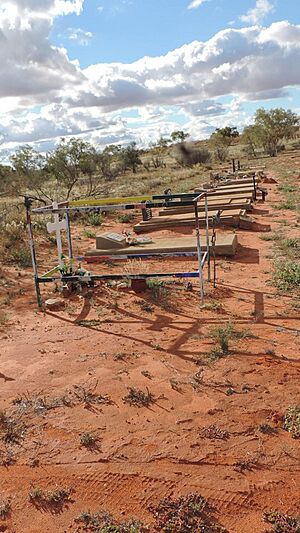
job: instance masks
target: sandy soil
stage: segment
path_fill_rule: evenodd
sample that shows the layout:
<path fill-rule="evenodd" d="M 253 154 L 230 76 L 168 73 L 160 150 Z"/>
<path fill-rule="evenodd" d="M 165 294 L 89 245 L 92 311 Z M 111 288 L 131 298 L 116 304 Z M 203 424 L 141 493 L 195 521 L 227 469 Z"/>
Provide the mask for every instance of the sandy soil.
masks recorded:
<path fill-rule="evenodd" d="M 37 311 L 30 270 L 15 279 L 12 271 L 7 277 L 6 285 L 1 285 L 1 296 L 14 291 L 15 295 L 7 311 L 11 320 L 0 331 L 1 352 L 0 363 L 1 407 L 25 427 L 17 443 L 0 444 L 1 461 L 13 463 L 0 468 L 0 500 L 11 500 L 11 514 L 0 522 L 0 532 L 54 532 L 75 531 L 74 518 L 84 511 L 106 509 L 120 519 L 134 516 L 151 522 L 148 506 L 167 496 L 175 497 L 194 491 L 204 495 L 214 507 L 220 523 L 232 533 L 262 532 L 266 528 L 262 521 L 262 510 L 274 508 L 293 514 L 299 513 L 299 444 L 282 427 L 282 417 L 287 407 L 299 403 L 300 342 L 299 317 L 290 307 L 291 296 L 278 297 L 270 283 L 272 243 L 259 239 L 260 232 L 238 231 L 239 247 L 237 256 L 229 260 L 219 259 L 217 289 L 207 284 L 206 307 L 200 309 L 197 281 L 191 293 L 180 282 L 170 286 L 171 299 L 158 304 L 152 301 L 150 292 L 137 294 L 129 290 L 99 286 L 96 290 L 72 297 L 63 311 L 42 313 Z M 246 329 L 253 335 L 232 343 L 230 356 L 208 364 L 207 355 L 213 346 L 209 333 L 212 327 L 227 323 L 230 318 L 239 330 Z M 29 500 L 29 491 L 38 487 L 45 490 L 72 486 L 72 500 L 59 512 L 37 508 Z M 292 224 L 294 213 L 273 211 L 272 205 L 280 197 L 275 184 L 268 184 L 269 195 L 266 204 L 257 204 L 253 215 L 259 223 L 269 224 L 275 231 L 283 217 Z M 157 400 L 147 408 L 132 406 L 123 400 L 131 386 L 150 391 Z M 90 404 L 81 400 L 82 389 L 110 396 L 112 403 Z M 202 430 L 213 424 L 228 432 L 227 439 L 208 438 Z M 161 262 L 157 267 L 183 270 L 197 265 L 186 261 Z M 80 437 L 87 432 L 97 435 L 97 444 L 91 451 L 81 445 Z M 260 424 L 268 424 L 275 430 L 265 435 L 259 428 Z M 42 295 L 53 296 L 48 286 Z M 43 408 L 37 398 L 44 398 Z M 216 300 L 220 307 L 212 309 Z"/>

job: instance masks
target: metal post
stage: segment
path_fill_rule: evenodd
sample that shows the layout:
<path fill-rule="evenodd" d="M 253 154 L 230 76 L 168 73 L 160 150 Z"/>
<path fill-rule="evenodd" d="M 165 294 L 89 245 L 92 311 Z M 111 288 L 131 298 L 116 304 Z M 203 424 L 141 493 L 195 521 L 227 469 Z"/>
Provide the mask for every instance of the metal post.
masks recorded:
<path fill-rule="evenodd" d="M 233 172 L 234 174 L 236 170 L 235 163 L 235 159 L 232 159 L 232 164 Z"/>
<path fill-rule="evenodd" d="M 73 257 L 72 243 L 71 234 L 70 219 L 69 214 L 70 213 L 66 212 L 67 230 L 68 247 L 68 251 L 69 259 L 72 259 Z"/>
<path fill-rule="evenodd" d="M 34 275 L 35 285 L 37 300 L 39 308 L 43 308 L 43 303 L 40 290 L 37 266 L 35 248 L 32 227 L 30 212 L 31 204 L 31 200 L 29 197 L 25 197 L 25 201 L 24 201 L 26 209 L 26 222 L 28 230 L 29 239 L 29 243 L 31 255 L 33 269 Z"/>
<path fill-rule="evenodd" d="M 200 225 L 198 211 L 198 203 L 197 199 L 194 201 L 195 217 L 196 236 L 197 244 L 198 259 L 199 267 L 199 273 L 200 291 L 201 305 L 203 305 L 204 301 L 204 284 L 203 280 L 202 259 L 201 247 L 200 236 Z"/>
<path fill-rule="evenodd" d="M 254 199 L 256 202 L 257 198 L 256 184 L 256 180 L 255 177 L 256 179 L 255 173 L 253 177 L 254 193 Z"/>
<path fill-rule="evenodd" d="M 208 282 L 212 281 L 211 280 L 210 260 L 210 248 L 209 229 L 208 209 L 208 199 L 206 194 L 205 197 L 205 208 L 206 228 L 206 241 L 207 255 L 208 275 Z"/>

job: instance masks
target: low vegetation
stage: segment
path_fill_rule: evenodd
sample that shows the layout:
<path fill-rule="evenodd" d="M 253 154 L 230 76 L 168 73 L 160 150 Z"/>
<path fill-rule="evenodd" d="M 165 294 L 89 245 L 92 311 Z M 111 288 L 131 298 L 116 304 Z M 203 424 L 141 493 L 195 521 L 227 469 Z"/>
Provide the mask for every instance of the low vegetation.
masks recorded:
<path fill-rule="evenodd" d="M 297 406 L 292 406 L 287 409 L 286 413 L 285 413 L 283 426 L 285 430 L 291 433 L 292 437 L 296 439 L 300 438 L 300 405 L 295 405 Z"/>
<path fill-rule="evenodd" d="M 281 291 L 286 292 L 292 289 L 300 289 L 300 263 L 295 261 L 282 261 L 276 261 L 274 265 L 273 278 L 273 282 L 276 287 Z"/>
<path fill-rule="evenodd" d="M 123 399 L 124 402 L 129 404 L 129 405 L 141 407 L 147 407 L 152 404 L 155 403 L 156 399 L 154 395 L 150 392 L 148 388 L 147 388 L 146 392 L 134 387 L 129 387 L 128 389 L 128 393 Z"/>
<path fill-rule="evenodd" d="M 4 520 L 10 515 L 11 511 L 11 504 L 9 500 L 5 501 L 0 501 L 0 520 Z"/>
<path fill-rule="evenodd" d="M 253 338 L 253 334 L 248 330 L 237 330 L 232 322 L 228 321 L 225 326 L 213 328 L 210 333 L 210 337 L 216 342 L 216 346 L 213 347 L 209 354 L 209 358 L 212 362 L 224 357 L 230 354 L 230 340 L 239 340 L 247 338 Z"/>
<path fill-rule="evenodd" d="M 272 528 L 264 531 L 264 533 L 300 533 L 300 516 L 295 518 L 276 510 L 272 510 L 264 512 L 263 517 L 264 522 L 268 523 L 268 524 L 272 525 Z"/>
<path fill-rule="evenodd" d="M 45 491 L 37 487 L 32 489 L 29 493 L 29 500 L 37 507 L 46 510 L 48 509 L 57 512 L 61 511 L 71 500 L 71 495 L 73 492 L 73 488 L 56 488 L 52 490 Z"/>
<path fill-rule="evenodd" d="M 155 516 L 155 523 L 153 527 L 153 531 L 162 532 L 196 532 L 225 533 L 226 531 L 223 527 L 219 525 L 214 517 L 212 509 L 204 497 L 195 493 L 180 497 L 174 500 L 170 498 L 165 498 L 156 506 L 151 506 L 149 510 Z"/>

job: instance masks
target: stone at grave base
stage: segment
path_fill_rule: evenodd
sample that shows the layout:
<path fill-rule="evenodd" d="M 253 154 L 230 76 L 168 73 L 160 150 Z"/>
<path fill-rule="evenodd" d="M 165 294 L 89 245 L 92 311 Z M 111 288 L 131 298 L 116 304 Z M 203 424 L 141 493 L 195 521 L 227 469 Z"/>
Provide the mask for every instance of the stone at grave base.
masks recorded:
<path fill-rule="evenodd" d="M 63 300 L 55 298 L 50 298 L 45 301 L 45 305 L 47 309 L 55 311 L 61 310 L 65 308 L 65 303 Z"/>
<path fill-rule="evenodd" d="M 121 234 L 116 233 L 112 232 L 108 232 L 103 234 L 96 236 L 96 249 L 118 249 L 123 248 L 127 246 L 126 239 L 126 237 Z"/>

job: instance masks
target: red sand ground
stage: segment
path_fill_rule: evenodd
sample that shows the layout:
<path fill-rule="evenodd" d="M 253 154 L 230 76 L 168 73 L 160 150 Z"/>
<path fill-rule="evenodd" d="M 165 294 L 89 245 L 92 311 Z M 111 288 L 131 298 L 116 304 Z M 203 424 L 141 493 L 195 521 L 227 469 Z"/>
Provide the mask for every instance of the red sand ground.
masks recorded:
<path fill-rule="evenodd" d="M 58 398 L 77 385 L 96 386 L 96 392 L 110 395 L 113 405 L 59 407 L 37 414 L 28 409 L 22 414 L 26 429 L 20 443 L 7 445 L 14 455 L 15 464 L 0 467 L 0 501 L 11 498 L 11 516 L 0 522 L 0 531 L 46 533 L 74 531 L 74 518 L 85 510 L 96 511 L 102 509 L 113 512 L 119 520 L 132 516 L 152 521 L 147 508 L 165 496 L 176 497 L 193 491 L 203 494 L 215 508 L 220 523 L 233 533 L 263 532 L 266 527 L 262 521 L 262 511 L 273 507 L 292 514 L 299 512 L 299 443 L 281 428 L 283 414 L 287 407 L 299 403 L 299 315 L 289 309 L 290 296 L 278 297 L 270 284 L 272 243 L 261 240 L 257 232 L 237 231 L 240 247 L 236 258 L 218 261 L 218 289 L 208 287 L 207 303 L 217 300 L 222 306 L 218 310 L 199 309 L 198 286 L 194 281 L 194 292 L 185 292 L 182 282 L 171 287 L 175 312 L 166 310 L 152 302 L 150 293 L 139 294 L 116 288 L 98 287 L 92 295 L 73 296 L 65 311 L 41 313 L 37 311 L 30 271 L 17 279 L 16 295 L 9 309 L 10 321 L 0 335 L 1 345 L 0 372 L 1 395 L 0 408 L 16 412 L 11 400 L 22 397 Z M 231 318 L 239 329 L 248 328 L 255 337 L 233 342 L 231 355 L 212 364 L 207 364 L 207 355 L 214 343 L 207 335 L 213 326 L 225 324 Z M 58 487 L 73 487 L 72 500 L 60 514 L 38 509 L 28 500 L 29 490 L 38 487 L 48 490 Z M 280 219 L 294 216 L 272 210 L 272 205 L 279 197 L 275 185 L 270 185 L 267 203 L 257 205 L 254 216 L 258 222 L 271 224 L 274 231 Z M 148 408 L 130 406 L 122 401 L 129 386 L 148 388 L 158 401 Z M 229 432 L 228 440 L 203 438 L 201 431 L 212 423 Z M 80 436 L 86 432 L 95 432 L 99 439 L 97 448 L 90 452 L 80 445 Z M 196 263 L 171 261 L 167 268 L 183 269 Z M 265 422 L 275 429 L 274 434 L 264 434 L 258 428 Z M 13 290 L 11 273 L 7 285 L 1 288 L 2 295 Z M 249 467 L 239 472 L 234 464 L 244 461 Z M 145 311 L 145 301 L 153 306 L 153 312 Z M 200 370 L 202 379 L 199 384 L 194 376 Z M 48 286 L 44 296 L 52 294 Z M 165 270 L 166 261 L 158 265 Z M 77 323 L 85 319 L 85 327 Z"/>

